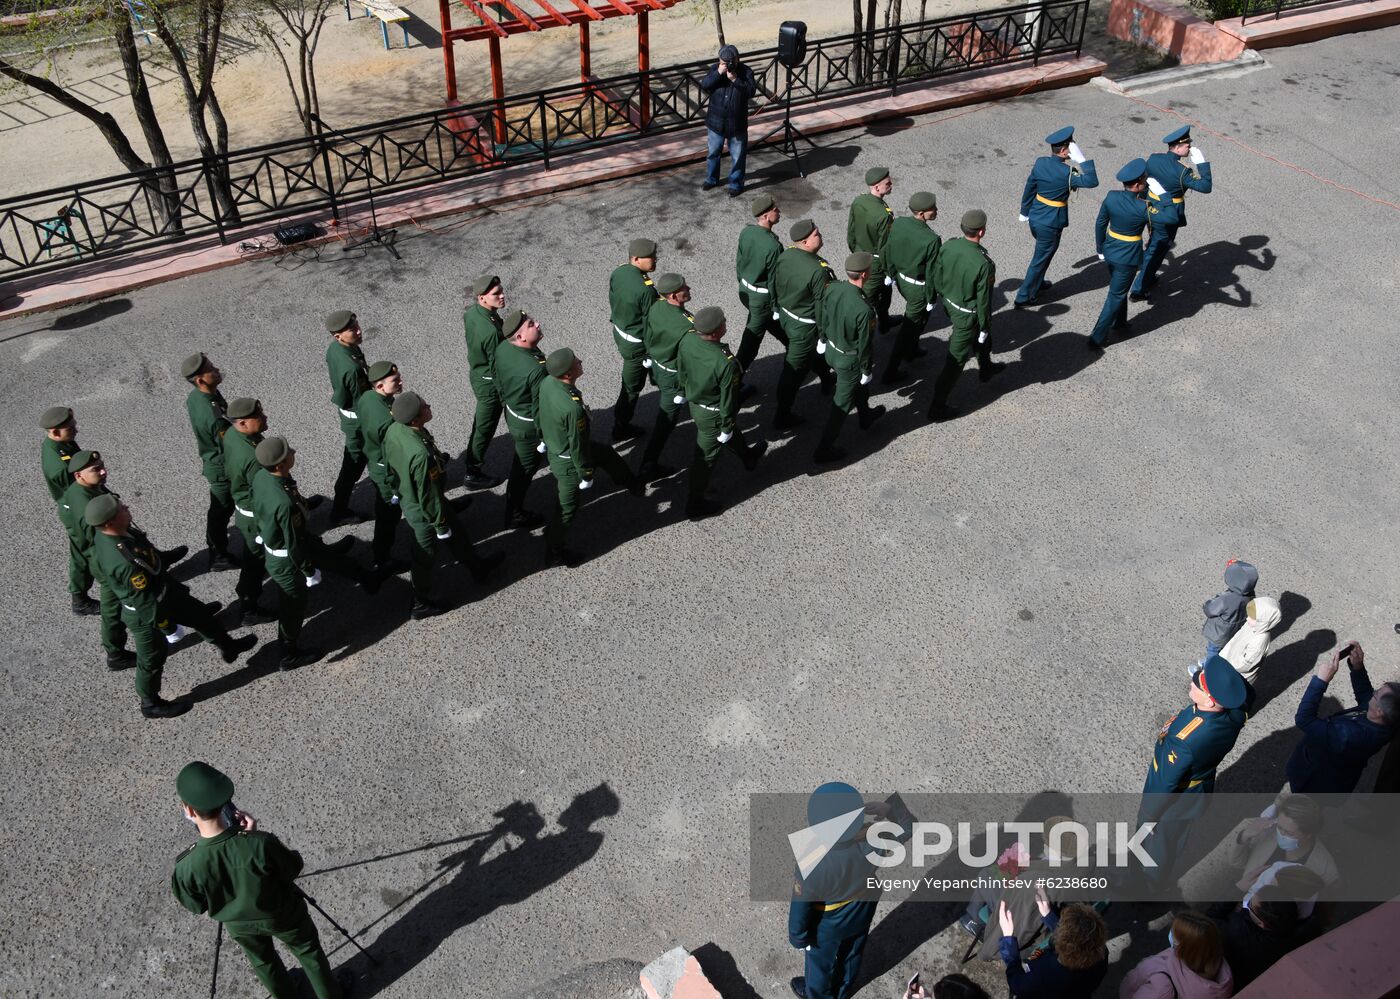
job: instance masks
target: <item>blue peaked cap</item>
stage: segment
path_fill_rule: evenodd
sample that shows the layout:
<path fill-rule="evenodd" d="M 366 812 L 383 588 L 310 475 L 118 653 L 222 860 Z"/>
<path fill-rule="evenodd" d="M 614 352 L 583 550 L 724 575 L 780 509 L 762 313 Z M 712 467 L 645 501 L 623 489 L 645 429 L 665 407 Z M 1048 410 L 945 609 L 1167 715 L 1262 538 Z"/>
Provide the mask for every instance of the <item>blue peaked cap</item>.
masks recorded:
<path fill-rule="evenodd" d="M 1117 180 L 1124 183 L 1128 183 L 1138 180 L 1147 173 L 1147 164 L 1143 158 L 1135 158 L 1121 168 L 1116 175 Z"/>
<path fill-rule="evenodd" d="M 1074 131 L 1073 126 L 1065 126 L 1047 136 L 1045 141 L 1052 146 L 1068 142 L 1072 139 Z"/>
<path fill-rule="evenodd" d="M 1226 709 L 1242 708 L 1248 698 L 1248 688 L 1246 682 L 1229 662 L 1218 654 L 1213 656 L 1206 662 L 1202 676 L 1202 689 L 1214 700 Z"/>
<path fill-rule="evenodd" d="M 843 782 L 835 781 L 823 784 L 815 790 L 809 798 L 807 809 L 809 825 L 815 825 L 853 811 L 864 808 L 864 800 L 858 791 L 851 785 Z M 862 816 L 857 816 L 853 821 L 850 829 L 842 836 L 842 840 L 849 839 L 859 834 L 862 824 Z"/>
<path fill-rule="evenodd" d="M 1184 139 L 1189 138 L 1190 132 L 1190 125 L 1175 130 L 1169 133 L 1163 138 L 1163 142 L 1168 145 L 1174 144 Z"/>

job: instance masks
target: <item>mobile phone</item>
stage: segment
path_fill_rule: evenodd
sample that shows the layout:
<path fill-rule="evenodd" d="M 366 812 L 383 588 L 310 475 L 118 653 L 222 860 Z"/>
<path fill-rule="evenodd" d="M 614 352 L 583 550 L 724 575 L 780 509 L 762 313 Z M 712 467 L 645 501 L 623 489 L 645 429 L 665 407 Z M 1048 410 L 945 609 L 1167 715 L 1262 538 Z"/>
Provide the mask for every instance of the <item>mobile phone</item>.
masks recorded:
<path fill-rule="evenodd" d="M 907 990 L 911 992 L 920 988 L 921 980 L 921 973 L 915 973 L 909 980 L 907 987 Z"/>
<path fill-rule="evenodd" d="M 1348 658 L 1352 647 L 1351 643 L 1348 643 L 1341 648 L 1338 653 L 1339 661 Z"/>
<path fill-rule="evenodd" d="M 236 806 L 230 801 L 223 806 L 221 810 L 221 818 L 228 826 L 236 828 L 240 825 L 239 817 L 240 813 Z"/>

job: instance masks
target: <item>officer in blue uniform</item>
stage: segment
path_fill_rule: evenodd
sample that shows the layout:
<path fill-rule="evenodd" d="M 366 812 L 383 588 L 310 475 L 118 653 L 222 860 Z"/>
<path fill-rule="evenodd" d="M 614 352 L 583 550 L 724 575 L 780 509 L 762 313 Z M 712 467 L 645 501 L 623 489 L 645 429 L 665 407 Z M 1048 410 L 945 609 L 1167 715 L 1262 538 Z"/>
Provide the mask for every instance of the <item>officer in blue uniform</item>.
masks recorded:
<path fill-rule="evenodd" d="M 1218 766 L 1232 748 L 1247 719 L 1254 691 L 1226 659 L 1216 655 L 1193 677 L 1189 689 L 1191 705 L 1177 712 L 1161 729 L 1147 776 L 1137 819 L 1140 824 L 1151 821 L 1158 823 L 1143 846 L 1157 866 L 1143 869 L 1148 886 L 1165 891 L 1173 885 L 1173 870 L 1186 846 L 1192 823 L 1204 813 L 1208 794 L 1213 793 Z"/>
<path fill-rule="evenodd" d="M 1038 157 L 1028 177 L 1021 200 L 1020 221 L 1029 223 L 1035 242 L 1034 255 L 1013 303 L 1017 309 L 1036 304 L 1041 288 L 1051 286 L 1045 274 L 1058 248 L 1063 231 L 1068 225 L 1068 203 L 1071 192 L 1076 189 L 1098 187 L 1098 181 L 1094 161 L 1086 159 L 1073 139 L 1073 126 L 1067 126 L 1045 137 L 1053 155 Z"/>
<path fill-rule="evenodd" d="M 1119 170 L 1116 176 L 1125 189 L 1108 193 L 1103 201 L 1096 221 L 1095 236 L 1097 254 L 1107 265 L 1110 271 L 1110 281 L 1106 300 L 1088 341 L 1089 349 L 1101 351 L 1111 326 L 1119 330 L 1127 328 L 1127 299 L 1130 286 L 1141 265 L 1143 257 L 1143 232 L 1148 223 L 1149 217 L 1145 199 L 1147 166 L 1143 159 L 1137 157 Z"/>
<path fill-rule="evenodd" d="M 1188 126 L 1184 126 L 1163 137 L 1168 150 L 1164 153 L 1154 153 L 1147 158 L 1149 212 L 1152 229 L 1141 270 L 1131 290 L 1133 301 L 1145 299 L 1156 283 L 1156 274 L 1169 248 L 1174 245 L 1176 231 L 1186 224 L 1184 202 L 1187 189 L 1209 194 L 1212 189 L 1211 168 L 1200 149 L 1192 144 Z M 1181 163 L 1181 156 L 1189 156 L 1190 167 Z"/>

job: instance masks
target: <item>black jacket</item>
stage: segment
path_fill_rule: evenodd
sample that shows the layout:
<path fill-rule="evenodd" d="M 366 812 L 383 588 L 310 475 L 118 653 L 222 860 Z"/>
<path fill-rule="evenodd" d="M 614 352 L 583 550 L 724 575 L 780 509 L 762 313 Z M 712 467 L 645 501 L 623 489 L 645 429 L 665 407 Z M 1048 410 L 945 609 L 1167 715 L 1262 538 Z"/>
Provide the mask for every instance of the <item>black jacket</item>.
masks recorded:
<path fill-rule="evenodd" d="M 736 77 L 733 81 L 713 67 L 700 84 L 702 89 L 711 96 L 706 116 L 706 127 L 728 138 L 747 136 L 748 106 L 756 91 L 756 84 L 752 70 L 742 63 L 731 67 Z"/>

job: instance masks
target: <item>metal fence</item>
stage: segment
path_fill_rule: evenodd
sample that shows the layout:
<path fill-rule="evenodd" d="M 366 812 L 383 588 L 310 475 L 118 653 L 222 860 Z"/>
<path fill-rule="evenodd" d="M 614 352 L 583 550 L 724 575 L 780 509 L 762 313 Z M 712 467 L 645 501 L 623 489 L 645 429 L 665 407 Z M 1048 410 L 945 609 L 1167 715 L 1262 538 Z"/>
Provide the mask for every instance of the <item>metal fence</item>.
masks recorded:
<path fill-rule="evenodd" d="M 1252 18 L 1257 20 L 1261 17 L 1271 17 L 1275 19 L 1302 9 L 1326 6 L 1344 6 L 1350 3 L 1368 2 L 1368 0 L 1242 0 L 1241 24 Z"/>
<path fill-rule="evenodd" d="M 699 84 L 714 63 L 707 60 L 438 110 L 234 152 L 226 156 L 56 188 L 0 201 L 0 278 L 39 273 L 199 237 L 231 238 L 234 232 L 316 214 L 374 194 L 384 195 L 526 162 L 541 162 L 547 169 L 557 157 L 703 124 L 707 99 Z M 898 87 L 964 71 L 1036 62 L 1047 56 L 1080 53 L 1089 0 L 1018 5 L 809 42 L 804 61 L 790 70 L 779 63 L 776 48 L 752 53 L 746 60 L 758 83 L 752 114 L 783 106 L 791 86 L 792 103 L 800 105 L 847 94 Z"/>

